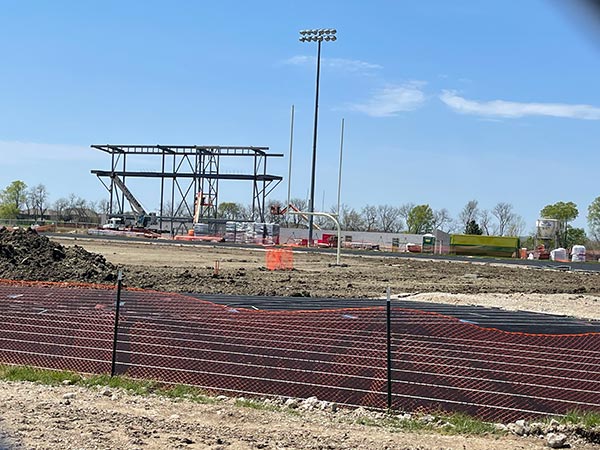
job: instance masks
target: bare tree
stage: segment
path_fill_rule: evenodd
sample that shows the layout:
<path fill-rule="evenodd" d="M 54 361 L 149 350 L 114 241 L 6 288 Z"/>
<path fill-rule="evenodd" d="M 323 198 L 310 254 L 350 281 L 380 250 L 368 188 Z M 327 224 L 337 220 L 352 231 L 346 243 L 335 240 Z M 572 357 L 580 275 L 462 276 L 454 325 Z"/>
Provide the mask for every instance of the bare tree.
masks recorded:
<path fill-rule="evenodd" d="M 508 236 L 515 236 L 517 237 L 522 235 L 525 229 L 526 225 L 524 220 L 519 214 L 515 214 L 510 222 L 507 227 L 506 231 Z"/>
<path fill-rule="evenodd" d="M 31 200 L 34 215 L 42 219 L 48 208 L 47 202 L 48 198 L 48 192 L 46 188 L 43 184 L 38 184 L 30 189 L 28 196 L 32 199 Z"/>
<path fill-rule="evenodd" d="M 402 205 L 398 208 L 398 217 L 404 221 L 404 223 L 408 222 L 408 219 L 412 210 L 413 210 L 416 205 L 414 203 L 410 202 Z"/>
<path fill-rule="evenodd" d="M 489 232 L 492 227 L 492 218 L 490 212 L 486 209 L 485 209 L 480 212 L 479 217 L 480 223 L 480 227 L 483 232 L 483 234 L 488 235 L 493 234 Z"/>
<path fill-rule="evenodd" d="M 432 226 L 433 230 L 439 230 L 447 232 L 448 229 L 452 221 L 451 217 L 448 210 L 445 208 L 441 208 L 443 209 L 433 211 L 433 217 Z"/>
<path fill-rule="evenodd" d="M 364 218 L 362 214 L 344 204 L 342 204 L 340 208 L 340 215 L 339 219 L 341 228 L 348 231 L 361 231 L 365 229 Z"/>
<path fill-rule="evenodd" d="M 92 217 L 90 216 L 97 216 L 89 207 L 88 203 L 84 198 L 80 197 L 73 193 L 69 195 L 67 208 L 68 212 L 69 220 L 74 220 L 82 222 L 89 221 Z"/>
<path fill-rule="evenodd" d="M 472 221 L 477 221 L 479 217 L 478 200 L 470 200 L 464 207 L 460 213 L 459 216 L 460 223 L 462 224 L 464 230 L 466 231 L 468 224 Z"/>
<path fill-rule="evenodd" d="M 239 208 L 239 219 L 242 220 L 248 220 L 248 221 L 253 219 L 253 209 L 252 205 L 246 205 L 238 204 Z"/>
<path fill-rule="evenodd" d="M 97 202 L 98 211 L 102 214 L 107 215 L 108 215 L 110 211 L 110 203 L 108 199 L 102 199 Z"/>
<path fill-rule="evenodd" d="M 366 231 L 375 231 L 377 220 L 377 206 L 368 205 L 363 207 L 361 211 L 364 226 Z"/>
<path fill-rule="evenodd" d="M 400 218 L 400 213 L 399 208 L 388 205 L 379 205 L 377 208 L 377 213 L 378 223 L 379 227 L 382 232 L 397 232 L 401 230 L 403 226 L 402 222 Z"/>
<path fill-rule="evenodd" d="M 55 211 L 56 215 L 56 219 L 59 221 L 64 221 L 69 219 L 67 219 L 69 203 L 68 199 L 64 198 L 59 198 L 54 202 L 53 207 Z"/>
<path fill-rule="evenodd" d="M 516 215 L 513 211 L 513 207 L 510 203 L 500 202 L 493 208 L 492 213 L 494 217 L 498 220 L 498 224 L 497 233 L 500 236 L 504 236 L 507 231 L 507 229 L 511 223 L 515 218 Z"/>

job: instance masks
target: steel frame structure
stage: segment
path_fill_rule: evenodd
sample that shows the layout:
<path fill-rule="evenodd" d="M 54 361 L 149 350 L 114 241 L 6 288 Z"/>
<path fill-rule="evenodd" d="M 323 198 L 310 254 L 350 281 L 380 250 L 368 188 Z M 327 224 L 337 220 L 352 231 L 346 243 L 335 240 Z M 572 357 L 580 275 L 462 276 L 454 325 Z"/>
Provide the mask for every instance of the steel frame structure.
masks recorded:
<path fill-rule="evenodd" d="M 266 198 L 282 180 L 281 176 L 267 174 L 267 160 L 271 157 L 283 157 L 283 154 L 268 153 L 268 147 L 204 146 L 142 145 L 91 145 L 91 147 L 109 154 L 111 158 L 110 170 L 92 170 L 91 173 L 96 175 L 109 193 L 109 214 L 113 216 L 126 217 L 125 196 L 118 188 L 112 178 L 119 177 L 123 183 L 132 178 L 152 178 L 160 180 L 160 209 L 157 218 L 161 231 L 168 222 L 171 232 L 177 233 L 188 228 L 194 220 L 195 202 L 198 198 L 199 202 L 197 214 L 198 221 L 207 222 L 216 220 L 219 201 L 219 181 L 252 181 L 252 221 L 265 222 L 265 214 Z M 252 172 L 244 174 L 223 173 L 220 166 L 222 158 L 242 157 L 252 161 Z M 148 171 L 130 170 L 130 159 L 135 155 L 155 156 L 160 159 L 160 171 Z M 171 206 L 168 211 L 164 210 L 169 202 Z"/>

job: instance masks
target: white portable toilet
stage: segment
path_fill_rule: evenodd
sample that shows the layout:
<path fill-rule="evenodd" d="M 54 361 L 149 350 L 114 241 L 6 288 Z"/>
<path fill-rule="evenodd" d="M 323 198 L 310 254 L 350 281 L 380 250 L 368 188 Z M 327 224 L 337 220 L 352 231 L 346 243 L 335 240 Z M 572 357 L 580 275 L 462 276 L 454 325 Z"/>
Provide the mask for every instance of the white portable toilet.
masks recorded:
<path fill-rule="evenodd" d="M 574 245 L 572 248 L 572 262 L 585 262 L 586 260 L 586 250 L 585 246 L 581 245 Z"/>
<path fill-rule="evenodd" d="M 568 261 L 566 249 L 562 248 L 558 248 L 553 250 L 550 253 L 550 259 L 553 261 Z"/>

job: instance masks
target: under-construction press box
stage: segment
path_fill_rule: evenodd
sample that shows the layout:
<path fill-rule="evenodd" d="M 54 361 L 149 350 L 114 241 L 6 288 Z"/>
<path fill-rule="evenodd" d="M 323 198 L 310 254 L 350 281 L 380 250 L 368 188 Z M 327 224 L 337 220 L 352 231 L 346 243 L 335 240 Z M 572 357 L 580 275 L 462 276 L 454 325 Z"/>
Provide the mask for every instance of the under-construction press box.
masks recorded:
<path fill-rule="evenodd" d="M 212 221 L 207 223 L 198 223 L 194 224 L 193 228 L 195 236 L 213 236 L 221 238 L 226 242 L 243 243 L 249 243 L 269 245 L 277 245 L 280 241 L 280 225 L 273 223 L 257 223 L 229 221 L 223 222 Z"/>

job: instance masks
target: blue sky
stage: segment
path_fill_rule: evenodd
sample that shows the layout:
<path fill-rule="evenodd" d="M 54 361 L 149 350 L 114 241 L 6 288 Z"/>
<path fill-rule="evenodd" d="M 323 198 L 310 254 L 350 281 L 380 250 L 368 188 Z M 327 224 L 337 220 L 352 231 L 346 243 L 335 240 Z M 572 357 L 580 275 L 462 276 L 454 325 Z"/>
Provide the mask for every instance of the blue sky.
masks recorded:
<path fill-rule="evenodd" d="M 491 209 L 498 202 L 511 202 L 531 230 L 542 206 L 559 201 L 575 201 L 581 213 L 575 225 L 584 226 L 587 205 L 600 194 L 598 179 L 600 131 L 600 38 L 555 1 L 356 1 L 105 1 L 0 1 L 0 152 L 1 157 L 0 188 L 19 178 L 29 185 L 46 184 L 52 201 L 73 192 L 91 200 L 106 198 L 106 191 L 90 170 L 110 168 L 107 154 L 88 148 L 92 144 L 258 145 L 286 155 L 269 166 L 269 172 L 287 177 L 291 104 L 296 105 L 292 196 L 306 198 L 309 187 L 314 99 L 316 44 L 299 43 L 297 31 L 307 28 L 337 28 L 338 41 L 323 43 L 317 170 L 316 205 L 328 208 L 336 202 L 341 118 L 346 120 L 342 201 L 356 209 L 368 204 L 428 203 L 435 209 L 446 207 L 455 217 L 466 202 L 476 198 L 482 208 Z M 221 184 L 221 201 L 251 202 L 250 186 Z M 159 206 L 155 193 L 134 191 L 149 210 Z M 285 200 L 288 185 L 282 183 L 271 196 Z"/>

